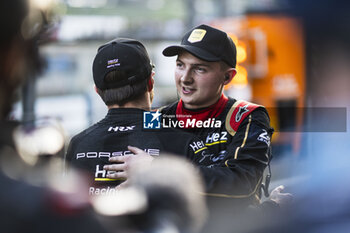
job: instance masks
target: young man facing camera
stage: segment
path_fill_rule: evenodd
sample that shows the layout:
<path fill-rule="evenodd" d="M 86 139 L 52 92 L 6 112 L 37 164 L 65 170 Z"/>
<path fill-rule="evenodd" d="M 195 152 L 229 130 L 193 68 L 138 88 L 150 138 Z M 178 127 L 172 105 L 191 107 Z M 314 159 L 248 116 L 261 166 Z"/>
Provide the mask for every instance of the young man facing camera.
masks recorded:
<path fill-rule="evenodd" d="M 206 25 L 201 25 L 186 33 L 182 40 L 181 44 L 168 47 L 162 52 L 166 56 L 177 56 L 175 72 L 175 79 L 177 91 L 180 97 L 179 101 L 162 109 L 162 113 L 168 115 L 176 115 L 176 120 L 202 122 L 209 119 L 214 119 L 221 122 L 220 127 L 195 127 L 202 124 L 193 124 L 185 130 L 200 137 L 213 155 L 210 156 L 206 154 L 199 155 L 198 161 L 207 185 L 208 196 L 223 197 L 253 200 L 260 195 L 260 187 L 262 182 L 264 170 L 269 163 L 270 153 L 270 139 L 274 130 L 270 127 L 268 113 L 264 107 L 255 104 L 226 97 L 223 93 L 224 86 L 228 84 L 236 74 L 236 48 L 231 38 L 224 32 Z"/>

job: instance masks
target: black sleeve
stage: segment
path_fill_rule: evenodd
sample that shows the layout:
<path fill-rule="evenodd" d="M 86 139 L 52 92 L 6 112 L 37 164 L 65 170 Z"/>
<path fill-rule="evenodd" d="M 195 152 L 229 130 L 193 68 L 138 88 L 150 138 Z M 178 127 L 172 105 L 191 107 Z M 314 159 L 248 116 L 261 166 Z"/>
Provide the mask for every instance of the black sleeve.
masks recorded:
<path fill-rule="evenodd" d="M 270 141 L 273 130 L 269 125 L 269 119 L 267 114 L 263 111 L 254 111 L 243 121 L 226 150 L 225 158 L 216 163 L 208 159 L 202 162 L 196 161 L 205 179 L 208 195 L 236 198 L 247 198 L 253 196 L 258 192 L 262 179 L 264 170 L 269 161 L 270 145 Z"/>

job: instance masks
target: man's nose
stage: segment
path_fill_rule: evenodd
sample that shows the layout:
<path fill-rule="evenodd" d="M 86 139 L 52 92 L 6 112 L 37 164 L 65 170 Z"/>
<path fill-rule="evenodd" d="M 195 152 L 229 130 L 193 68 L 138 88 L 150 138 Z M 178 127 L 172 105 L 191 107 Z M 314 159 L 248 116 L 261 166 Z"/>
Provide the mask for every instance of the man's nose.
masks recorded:
<path fill-rule="evenodd" d="M 191 70 L 187 70 L 183 72 L 181 78 L 181 82 L 182 82 L 186 84 L 194 83 L 193 82 L 193 78 Z"/>

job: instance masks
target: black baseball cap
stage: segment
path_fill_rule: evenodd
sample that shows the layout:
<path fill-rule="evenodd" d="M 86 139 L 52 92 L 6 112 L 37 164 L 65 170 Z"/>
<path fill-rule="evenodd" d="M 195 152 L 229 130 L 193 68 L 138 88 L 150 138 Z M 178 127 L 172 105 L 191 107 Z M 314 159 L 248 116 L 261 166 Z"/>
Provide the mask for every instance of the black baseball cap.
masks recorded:
<path fill-rule="evenodd" d="M 222 31 L 204 24 L 201 25 L 196 27 L 185 34 L 181 41 L 181 45 L 175 45 L 167 47 L 163 51 L 163 56 L 173 56 L 178 55 L 181 50 L 184 50 L 203 60 L 211 62 L 216 61 L 223 61 L 231 67 L 236 68 L 236 47 L 232 40 L 226 33 Z"/>
<path fill-rule="evenodd" d="M 151 62 L 148 54 L 143 44 L 136 40 L 125 38 L 117 38 L 99 47 L 93 63 L 93 76 L 96 87 L 102 90 L 116 88 L 134 84 L 148 78 L 152 70 Z M 123 71 L 126 75 L 124 79 L 118 80 L 115 82 L 106 82 L 105 79 L 106 75 L 113 70 Z"/>

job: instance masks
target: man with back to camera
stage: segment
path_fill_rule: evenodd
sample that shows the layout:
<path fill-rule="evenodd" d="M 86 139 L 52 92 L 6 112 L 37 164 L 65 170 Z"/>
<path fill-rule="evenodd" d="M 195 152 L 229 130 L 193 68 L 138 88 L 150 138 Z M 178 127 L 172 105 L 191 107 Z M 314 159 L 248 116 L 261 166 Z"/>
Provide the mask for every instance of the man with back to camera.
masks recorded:
<path fill-rule="evenodd" d="M 273 131 L 269 123 L 269 117 L 265 108 L 255 104 L 226 97 L 223 93 L 223 87 L 229 83 L 236 74 L 236 48 L 231 38 L 224 32 L 206 25 L 199 25 L 185 34 L 180 45 L 169 46 L 162 52 L 166 56 L 177 56 L 175 72 L 175 81 L 180 100 L 162 109 L 163 116 L 176 115 L 176 120 L 187 122 L 200 122 L 187 125 L 186 131 L 196 135 L 205 142 L 211 153 L 196 153 L 195 162 L 200 168 L 206 183 L 207 195 L 214 197 L 223 197 L 238 200 L 239 203 L 254 203 L 260 196 L 260 189 L 262 182 L 264 170 L 269 163 L 270 151 L 270 141 Z M 195 127 L 207 120 L 220 121 L 220 126 L 202 127 Z M 118 157 L 115 162 L 125 162 L 124 158 Z M 114 173 L 112 177 L 118 177 L 119 173 Z"/>
<path fill-rule="evenodd" d="M 88 189 L 91 195 L 115 192 L 114 187 L 120 184 L 127 176 L 127 170 L 120 171 L 117 178 L 113 177 L 110 171 L 105 171 L 104 166 L 109 164 L 109 158 L 123 157 L 133 161 L 134 156 L 130 156 L 134 150 L 127 145 L 137 146 L 152 156 L 157 156 L 164 151 L 180 155 L 192 157 L 196 153 L 206 148 L 201 140 L 193 140 L 193 135 L 172 129 L 152 130 L 143 129 L 143 116 L 146 111 L 150 111 L 153 95 L 153 75 L 152 66 L 147 51 L 139 41 L 119 38 L 103 45 L 99 48 L 93 63 L 93 76 L 96 90 L 108 108 L 108 112 L 105 118 L 72 138 L 65 158 L 67 162 L 77 168 L 85 169 L 91 177 L 93 185 Z M 146 163 L 152 160 L 151 156 L 141 156 L 141 162 Z M 155 120 L 162 114 L 158 112 L 150 113 Z M 122 164 L 114 164 L 117 171 Z M 190 147 L 193 143 L 200 146 L 196 148 Z"/>

